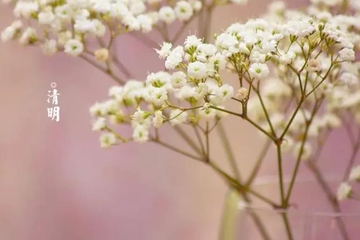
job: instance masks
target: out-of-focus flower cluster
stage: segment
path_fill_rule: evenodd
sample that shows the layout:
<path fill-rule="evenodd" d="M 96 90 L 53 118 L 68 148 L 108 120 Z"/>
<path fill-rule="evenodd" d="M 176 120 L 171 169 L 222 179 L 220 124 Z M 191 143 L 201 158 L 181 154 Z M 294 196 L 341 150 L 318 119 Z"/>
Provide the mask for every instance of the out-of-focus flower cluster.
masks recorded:
<path fill-rule="evenodd" d="M 351 198 L 355 200 L 360 201 L 360 195 L 355 195 L 358 194 L 359 194 L 359 192 L 354 190 L 356 189 L 352 187 L 357 183 L 358 186 L 360 182 L 360 165 L 359 165 L 352 168 L 348 177 L 347 181 L 344 182 L 340 184 L 340 185 L 337 192 L 337 198 L 340 202 L 341 201 L 348 199 L 352 199 Z"/>
<path fill-rule="evenodd" d="M 198 0 L 165 1 L 161 0 L 51 0 L 3 0 L 4 3 L 13 4 L 14 8 L 13 12 L 16 20 L 2 32 L 1 37 L 3 42 L 17 39 L 23 45 L 35 44 L 40 45 L 46 55 L 51 55 L 60 50 L 72 56 L 77 56 L 81 54 L 86 47 L 86 40 L 93 38 L 101 38 L 109 35 L 113 38 L 130 31 L 141 31 L 148 34 L 154 28 L 158 29 L 166 25 L 178 21 L 184 22 L 188 21 L 202 9 L 202 1 Z M 219 1 L 223 4 L 234 2 L 235 3 L 242 3 L 246 1 Z"/>

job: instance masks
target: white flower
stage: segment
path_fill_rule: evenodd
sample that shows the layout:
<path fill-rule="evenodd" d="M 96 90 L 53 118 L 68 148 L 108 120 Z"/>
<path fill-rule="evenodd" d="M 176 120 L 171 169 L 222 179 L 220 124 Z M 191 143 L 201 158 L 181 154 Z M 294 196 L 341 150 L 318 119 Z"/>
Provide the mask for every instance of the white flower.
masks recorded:
<path fill-rule="evenodd" d="M 100 139 L 100 143 L 102 148 L 107 148 L 115 144 L 116 144 L 117 138 L 115 134 L 110 132 L 106 133 L 101 134 Z"/>
<path fill-rule="evenodd" d="M 155 105 L 158 106 L 162 106 L 168 98 L 167 92 L 165 88 L 151 88 L 150 93 L 149 91 L 150 97 L 149 101 Z"/>
<path fill-rule="evenodd" d="M 132 136 L 134 141 L 138 143 L 144 143 L 148 141 L 149 139 L 149 130 L 146 126 L 140 125 L 139 125 L 134 128 L 133 134 Z"/>
<path fill-rule="evenodd" d="M 79 55 L 83 52 L 84 48 L 83 43 L 78 40 L 74 39 L 71 39 L 67 41 L 64 47 L 64 52 L 70 55 L 75 57 Z"/>
<path fill-rule="evenodd" d="M 207 68 L 206 64 L 198 61 L 190 63 L 189 63 L 187 71 L 189 77 L 195 78 L 198 79 L 206 78 L 208 76 L 207 72 Z"/>
<path fill-rule="evenodd" d="M 160 50 L 156 49 L 155 50 L 157 54 L 158 54 L 161 59 L 164 59 L 171 53 L 172 43 L 165 42 L 161 45 L 161 49 Z"/>
<path fill-rule="evenodd" d="M 184 1 L 179 1 L 178 3 L 177 1 L 175 8 L 174 7 L 175 13 L 176 15 L 179 20 L 184 21 L 189 20 L 190 18 L 193 14 L 193 9 L 191 5 L 188 2 Z"/>
<path fill-rule="evenodd" d="M 130 10 L 132 14 L 137 15 L 141 14 L 142 13 L 147 10 L 146 9 L 146 8 L 145 4 L 141 1 L 136 1 L 132 0 L 134 1 L 129 1 L 130 4 L 129 9 Z"/>
<path fill-rule="evenodd" d="M 167 57 L 165 63 L 166 70 L 167 69 L 175 69 L 183 60 L 184 54 L 184 50 L 182 46 L 177 46 L 177 47 L 173 49 Z"/>
<path fill-rule="evenodd" d="M 219 89 L 220 94 L 221 92 L 221 96 L 225 102 L 225 100 L 228 100 L 233 96 L 234 92 L 234 90 L 232 86 L 228 84 L 223 84 Z"/>
<path fill-rule="evenodd" d="M 349 176 L 349 181 L 360 181 L 360 165 L 357 166 L 352 168 L 352 169 Z"/>
<path fill-rule="evenodd" d="M 196 13 L 197 12 L 200 11 L 202 7 L 202 2 L 198 0 L 191 0 L 190 3 L 192 6 L 192 7 Z"/>
<path fill-rule="evenodd" d="M 56 40 L 51 39 L 53 40 L 48 40 L 43 44 L 41 46 L 42 50 L 44 54 L 50 56 L 56 53 L 58 49 L 57 48 L 57 44 Z"/>
<path fill-rule="evenodd" d="M 204 109 L 206 108 L 201 108 L 197 111 L 199 111 L 199 115 L 203 118 L 208 119 L 214 119 L 217 115 L 217 110 L 216 110 L 212 108 Z"/>
<path fill-rule="evenodd" d="M 121 18 L 123 24 L 128 27 L 130 31 L 136 31 L 141 29 L 141 27 L 138 20 L 130 13 L 126 14 L 123 18 Z"/>
<path fill-rule="evenodd" d="M 89 19 L 84 19 L 80 18 L 75 21 L 74 28 L 77 31 L 84 34 L 88 33 L 93 34 L 99 37 L 103 36 L 105 34 L 106 30 L 105 26 L 97 19 L 87 20 Z"/>
<path fill-rule="evenodd" d="M 170 112 L 170 122 L 171 126 L 173 126 L 184 123 L 187 120 L 188 114 L 185 110 L 185 112 L 179 109 L 175 109 Z"/>
<path fill-rule="evenodd" d="M 29 44 L 35 41 L 36 41 L 36 32 L 34 28 L 29 27 L 27 28 L 26 29 L 21 36 L 19 40 L 20 44 L 24 45 Z"/>
<path fill-rule="evenodd" d="M 6 28 L 2 31 L 1 36 L 2 42 L 7 42 L 13 39 L 14 39 L 15 35 L 17 31 L 17 29 L 12 26 L 10 26 Z"/>
<path fill-rule="evenodd" d="M 96 1 L 94 4 L 93 9 L 95 12 L 105 14 L 109 13 L 111 11 L 111 7 L 112 7 L 110 3 L 111 2 L 103 1 Z"/>
<path fill-rule="evenodd" d="M 281 63 L 286 65 L 289 64 L 295 59 L 296 55 L 294 52 L 289 51 L 288 53 L 287 51 L 287 53 L 280 56 L 279 61 Z"/>
<path fill-rule="evenodd" d="M 233 87 L 227 84 L 225 84 L 220 87 L 221 88 L 216 88 L 214 92 L 209 97 L 210 101 L 213 105 L 217 105 L 221 104 L 227 100 L 229 100 L 233 95 L 234 94 Z"/>
<path fill-rule="evenodd" d="M 131 123 L 133 128 L 135 128 L 139 126 L 139 125 L 143 125 L 146 126 L 147 129 L 151 124 L 150 114 L 147 112 L 143 111 L 139 108 L 138 108 L 135 113 L 131 116 Z"/>
<path fill-rule="evenodd" d="M 151 18 L 149 16 L 145 15 L 142 14 L 142 15 L 137 16 L 137 19 L 139 23 L 142 30 L 142 32 L 147 33 L 151 31 L 152 29 L 152 22 L 153 22 Z"/>
<path fill-rule="evenodd" d="M 104 117 L 101 117 L 97 118 L 94 122 L 93 120 L 92 127 L 92 131 L 98 131 L 103 130 L 106 126 L 106 119 Z"/>
<path fill-rule="evenodd" d="M 354 61 L 355 59 L 355 53 L 353 49 L 347 48 L 343 48 L 339 53 L 339 60 L 346 61 Z"/>
<path fill-rule="evenodd" d="M 338 189 L 337 194 L 337 198 L 340 202 L 341 201 L 348 199 L 351 196 L 352 192 L 352 187 L 346 182 L 342 182 L 344 183 L 341 183 Z"/>
<path fill-rule="evenodd" d="M 101 110 L 102 104 L 97 102 L 92 106 L 90 107 L 89 111 L 92 117 L 93 116 L 101 116 Z"/>
<path fill-rule="evenodd" d="M 200 45 L 201 43 L 202 45 L 202 40 L 198 38 L 194 35 L 191 35 L 187 36 L 185 40 L 184 45 L 185 50 L 189 50 L 191 48 L 197 49 L 195 48 Z"/>
<path fill-rule="evenodd" d="M 159 19 L 167 23 L 168 24 L 172 23 L 176 18 L 174 10 L 170 7 L 169 6 L 166 6 L 162 7 L 159 11 Z"/>
<path fill-rule="evenodd" d="M 221 52 L 227 57 L 228 57 L 237 52 L 238 52 L 238 48 L 236 47 L 239 43 L 239 42 L 236 37 L 230 34 L 226 33 L 223 33 L 216 37 L 216 39 L 215 44 L 219 50 Z"/>
<path fill-rule="evenodd" d="M 38 15 L 38 20 L 40 24 L 46 25 L 50 24 L 54 21 L 55 17 L 55 16 L 52 11 L 47 11 L 45 12 L 40 12 Z"/>
<path fill-rule="evenodd" d="M 39 5 L 38 2 L 34 1 L 18 1 L 15 6 L 14 11 L 13 11 L 15 16 L 18 17 L 30 18 L 32 14 L 36 13 L 39 9 Z"/>
<path fill-rule="evenodd" d="M 180 71 L 173 73 L 170 80 L 171 82 L 172 87 L 175 88 L 180 88 L 184 86 L 186 84 L 187 80 L 186 78 L 186 74 Z"/>
<path fill-rule="evenodd" d="M 158 111 L 160 110 L 156 111 L 155 111 L 153 120 L 153 124 L 155 128 L 158 128 L 163 125 L 164 119 L 162 113 L 162 111 Z"/>
<path fill-rule="evenodd" d="M 159 72 L 149 74 L 146 79 L 146 84 L 156 88 L 163 88 L 164 86 L 165 90 L 168 86 L 169 81 L 170 83 L 170 77 L 171 77 L 169 73 L 163 71 L 159 71 Z"/>
<path fill-rule="evenodd" d="M 262 79 L 266 78 L 269 74 L 269 70 L 267 65 L 263 63 L 252 63 L 249 69 L 250 76 L 256 79 L 262 80 Z"/>

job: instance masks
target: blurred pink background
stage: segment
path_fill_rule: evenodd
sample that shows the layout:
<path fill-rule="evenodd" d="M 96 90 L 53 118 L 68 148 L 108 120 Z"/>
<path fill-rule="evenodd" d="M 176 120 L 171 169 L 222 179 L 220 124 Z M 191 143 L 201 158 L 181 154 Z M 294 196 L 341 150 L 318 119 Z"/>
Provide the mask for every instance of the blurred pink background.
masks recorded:
<path fill-rule="evenodd" d="M 213 240 L 217 238 L 221 213 L 227 188 L 223 182 L 208 167 L 151 144 L 139 145 L 129 144 L 105 150 L 100 148 L 98 138 L 99 134 L 91 131 L 90 117 L 87 109 L 94 103 L 107 98 L 108 88 L 114 84 L 111 79 L 81 60 L 59 54 L 54 57 L 45 57 L 39 49 L 22 47 L 16 43 L 0 44 L 0 110 L 1 114 L 0 135 L 0 239 L 24 240 L 32 239 L 41 240 L 56 239 L 79 240 L 117 240 L 121 239 L 142 240 L 178 240 L 182 239 Z M 120 57 L 124 59 L 136 77 L 143 78 L 147 72 L 160 69 L 161 64 L 154 52 L 132 38 L 127 38 L 119 42 Z M 222 7 L 216 11 L 212 31 L 219 32 L 233 22 L 252 16 L 257 16 L 265 9 L 266 1 L 254 0 L 247 7 L 235 6 Z M 228 120 L 228 129 L 239 130 L 230 132 L 230 137 L 235 143 L 237 155 L 253 159 L 257 154 L 260 139 L 251 131 Z M 47 118 L 47 94 L 51 82 L 56 82 L 60 94 L 61 120 L 57 123 Z M 0 24 L 1 30 L 12 21 L 11 10 L 5 6 L 0 7 Z M 215 142 L 213 152 L 220 165 L 226 167 L 226 161 L 222 159 L 224 155 L 219 144 Z M 248 165 L 242 157 L 242 172 L 246 172 Z M 170 131 L 166 136 L 172 138 Z M 270 173 L 274 170 L 269 166 Z"/>

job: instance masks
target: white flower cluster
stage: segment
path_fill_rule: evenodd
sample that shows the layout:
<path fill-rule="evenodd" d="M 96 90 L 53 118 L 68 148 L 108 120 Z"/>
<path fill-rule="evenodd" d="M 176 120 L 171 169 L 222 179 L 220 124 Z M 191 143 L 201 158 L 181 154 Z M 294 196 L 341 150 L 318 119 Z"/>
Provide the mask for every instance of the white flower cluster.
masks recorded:
<path fill-rule="evenodd" d="M 223 105 L 234 95 L 233 87 L 228 84 L 222 83 L 219 72 L 225 68 L 225 57 L 219 53 L 214 45 L 202 43 L 203 41 L 194 36 L 189 36 L 185 41 L 184 46 L 179 46 L 173 49 L 170 43 L 164 43 L 161 49 L 157 51 L 160 57 L 164 58 L 166 68 L 173 71 L 170 73 L 161 71 L 149 74 L 145 82 L 130 80 L 123 86 L 116 86 L 111 88 L 109 94 L 113 98 L 105 102 L 95 104 L 91 109 L 92 115 L 98 117 L 93 126 L 93 130 L 103 130 L 112 132 L 109 127 L 106 127 L 105 117 L 113 124 L 131 124 L 133 131 L 132 138 L 126 140 L 133 140 L 137 142 L 145 142 L 149 140 L 150 136 L 150 128 L 152 124 L 156 129 L 168 122 L 173 126 L 178 124 L 197 123 L 202 119 L 209 121 L 223 117 L 227 114 L 217 109 L 224 109 Z"/>
<path fill-rule="evenodd" d="M 131 93 L 137 95 L 137 98 L 124 101 L 135 104 L 126 119 L 134 129 L 133 140 L 140 142 L 148 140 L 151 121 L 156 121 L 155 127 L 160 126 L 163 122 L 182 123 L 188 120 L 198 122 L 201 118 L 214 119 L 228 111 L 223 105 L 230 99 L 239 101 L 246 105 L 247 112 L 241 114 L 247 115 L 270 134 L 279 134 L 286 129 L 283 151 L 292 151 L 303 159 L 311 158 L 312 147 L 309 141 L 302 143 L 305 128 L 309 121 L 312 123 L 306 133 L 307 137 L 316 137 L 326 129 L 341 126 L 340 109 L 345 106 L 337 97 L 340 91 L 347 91 L 347 96 L 351 93 L 357 96 L 359 92 L 359 79 L 357 63 L 352 63 L 355 59 L 354 45 L 356 40 L 349 31 L 339 30 L 342 24 L 335 21 L 325 21 L 303 14 L 302 18 L 286 19 L 278 22 L 261 19 L 250 20 L 244 24 L 236 23 L 215 37 L 215 44 L 209 44 L 194 36 L 188 36 L 183 46 L 173 47 L 171 43 L 163 43 L 160 49 L 156 50 L 160 58 L 164 59 L 167 72 L 151 73 L 142 87 L 134 89 Z M 238 74 L 239 83 L 237 95 L 234 97 L 234 88 L 223 81 L 220 72 L 226 68 Z M 320 98 L 324 98 L 326 109 L 323 113 L 312 116 L 315 104 Z M 287 110 L 286 105 L 295 106 L 296 101 L 304 101 L 297 114 Z M 359 115 L 359 102 L 355 99 L 346 104 L 348 108 L 353 107 L 353 113 Z M 151 104 L 150 110 L 146 111 L 141 110 L 140 103 Z M 121 95 L 114 98 L 122 101 L 126 99 Z M 118 89 L 128 89 L 127 85 Z M 274 70 L 270 78 L 270 69 Z M 190 111 L 192 116 L 187 116 Z"/>
<path fill-rule="evenodd" d="M 122 34 L 133 31 L 140 31 L 147 33 L 154 29 L 162 29 L 166 24 L 170 24 L 176 21 L 185 22 L 189 21 L 193 17 L 203 8 L 203 1 L 199 0 L 182 0 L 176 1 L 154 0 L 3 0 L 4 3 L 12 3 L 14 6 L 13 12 L 16 19 L 12 24 L 2 31 L 1 36 L 2 41 L 18 40 L 22 45 L 35 44 L 40 45 L 45 54 L 51 55 L 60 50 L 72 56 L 79 56 L 86 48 L 86 38 L 104 38 L 109 35 L 114 38 Z M 227 2 L 231 3 L 244 4 L 248 1 L 242 0 Z"/>
<path fill-rule="evenodd" d="M 48 0 L 19 0 L 14 2 L 14 15 L 17 19 L 1 33 L 1 39 L 5 42 L 10 40 L 17 39 L 24 45 L 38 43 L 46 54 L 50 55 L 62 49 L 70 55 L 77 56 L 84 51 L 85 37 L 104 37 L 107 32 L 113 36 L 117 36 L 130 31 L 141 31 L 146 33 L 152 30 L 154 26 L 164 23 L 169 24 L 176 20 L 183 21 L 187 21 L 202 8 L 202 2 L 199 0 L 192 0 L 170 1 L 169 4 L 160 0 Z"/>

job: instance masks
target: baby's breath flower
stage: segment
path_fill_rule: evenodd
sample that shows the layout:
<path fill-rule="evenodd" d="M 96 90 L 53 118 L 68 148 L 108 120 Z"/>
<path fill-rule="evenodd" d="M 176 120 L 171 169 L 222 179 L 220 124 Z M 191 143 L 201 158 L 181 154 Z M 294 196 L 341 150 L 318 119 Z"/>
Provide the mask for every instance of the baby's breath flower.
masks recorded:
<path fill-rule="evenodd" d="M 350 196 L 351 198 L 352 191 L 352 187 L 346 182 L 342 182 L 344 183 L 341 183 L 338 189 L 337 194 L 337 198 L 340 202 L 341 201 L 348 199 Z"/>
<path fill-rule="evenodd" d="M 147 129 L 150 126 L 151 122 L 150 115 L 149 113 L 144 111 L 139 108 L 137 108 L 137 109 L 133 115 L 131 117 L 131 123 L 134 129 L 140 125 L 144 125 Z"/>
<path fill-rule="evenodd" d="M 202 45 L 202 40 L 197 37 L 194 35 L 190 35 L 186 37 L 184 44 L 184 49 L 187 50 L 192 49 L 190 48 L 196 49 L 201 43 Z"/>
<path fill-rule="evenodd" d="M 110 132 L 106 132 L 108 133 L 102 133 L 100 137 L 100 143 L 102 148 L 106 148 L 110 147 L 115 144 L 116 144 L 117 140 L 117 138 L 115 134 Z"/>
<path fill-rule="evenodd" d="M 139 125 L 134 128 L 133 134 L 132 136 L 134 141 L 138 143 L 144 143 L 148 141 L 149 139 L 149 131 L 147 127 L 142 125 Z"/>
<path fill-rule="evenodd" d="M 170 43 L 165 42 L 161 45 L 161 49 L 160 50 L 156 49 L 155 49 L 157 53 L 161 59 L 165 59 L 171 52 L 172 44 Z"/>
<path fill-rule="evenodd" d="M 159 11 L 159 19 L 167 23 L 168 24 L 172 23 L 176 18 L 174 10 L 171 7 L 167 6 L 163 6 Z"/>
<path fill-rule="evenodd" d="M 106 119 L 104 117 L 101 117 L 97 118 L 94 122 L 93 120 L 92 127 L 92 131 L 99 131 L 103 130 L 106 126 Z"/>
<path fill-rule="evenodd" d="M 349 177 L 349 181 L 356 181 L 360 182 L 360 165 L 353 167 L 351 170 Z"/>
<path fill-rule="evenodd" d="M 200 108 L 198 111 L 200 116 L 203 118 L 207 120 L 213 119 L 216 117 L 216 113 L 218 111 L 212 108 L 210 108 L 204 109 L 206 108 Z"/>
<path fill-rule="evenodd" d="M 186 83 L 187 82 L 186 75 L 186 74 L 180 71 L 176 71 L 178 72 L 173 73 L 170 79 L 172 87 L 175 88 L 179 88 L 183 87 Z"/>
<path fill-rule="evenodd" d="M 64 52 L 70 55 L 75 57 L 79 55 L 83 52 L 84 48 L 83 43 L 78 40 L 74 39 L 71 39 L 67 41 L 64 47 L 65 48 Z"/>
<path fill-rule="evenodd" d="M 13 39 L 16 33 L 17 29 L 12 26 L 10 26 L 8 27 L 2 31 L 1 36 L 2 43 L 3 42 L 7 42 Z"/>
<path fill-rule="evenodd" d="M 189 20 L 190 18 L 193 14 L 193 9 L 191 5 L 186 1 L 178 1 L 174 9 L 176 16 L 179 20 L 184 21 Z"/>
<path fill-rule="evenodd" d="M 162 111 L 161 111 L 157 110 L 159 111 L 155 111 L 153 120 L 153 124 L 155 128 L 158 128 L 163 125 L 164 119 L 163 114 L 162 116 Z"/>
<path fill-rule="evenodd" d="M 267 65 L 263 63 L 254 63 L 250 65 L 249 72 L 251 77 L 260 80 L 265 79 L 269 74 L 269 70 Z"/>
<path fill-rule="evenodd" d="M 295 59 L 296 55 L 294 52 L 288 52 L 285 54 L 281 55 L 279 59 L 280 63 L 284 64 L 286 64 L 284 65 L 289 64 Z"/>
<path fill-rule="evenodd" d="M 169 54 L 166 59 L 165 64 L 166 69 L 175 69 L 183 60 L 184 54 L 184 50 L 182 46 L 177 46 L 179 47 L 174 48 Z"/>
<path fill-rule="evenodd" d="M 19 39 L 20 44 L 25 45 L 30 44 L 36 41 L 36 30 L 33 28 L 29 27 L 24 30 L 26 31 L 24 31 Z"/>
<path fill-rule="evenodd" d="M 195 78 L 198 79 L 206 78 L 207 76 L 207 68 L 206 64 L 205 64 L 201 62 L 197 61 L 195 62 L 189 63 L 187 71 L 189 77 Z"/>
<path fill-rule="evenodd" d="M 55 17 L 55 16 L 52 11 L 46 11 L 44 12 L 40 12 L 38 15 L 38 20 L 40 24 L 47 25 L 51 24 L 54 21 Z"/>

